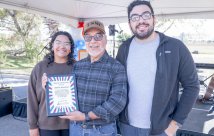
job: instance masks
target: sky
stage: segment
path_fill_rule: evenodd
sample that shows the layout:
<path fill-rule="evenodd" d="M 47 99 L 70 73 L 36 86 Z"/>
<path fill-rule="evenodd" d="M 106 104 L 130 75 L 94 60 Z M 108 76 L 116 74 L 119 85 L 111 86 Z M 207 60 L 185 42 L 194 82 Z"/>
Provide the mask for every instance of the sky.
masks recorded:
<path fill-rule="evenodd" d="M 214 19 L 201 20 L 197 19 L 193 19 L 189 20 L 185 20 L 183 23 L 177 23 L 172 26 L 166 33 L 167 35 L 171 36 L 176 37 L 182 34 L 183 33 L 192 35 L 200 35 L 206 40 L 214 40 Z M 127 23 L 122 23 L 120 24 L 119 24 L 122 30 L 126 33 L 131 34 L 131 32 Z M 119 27 L 116 25 L 117 27 L 115 28 L 119 30 Z M 196 37 L 198 36 L 194 36 Z"/>

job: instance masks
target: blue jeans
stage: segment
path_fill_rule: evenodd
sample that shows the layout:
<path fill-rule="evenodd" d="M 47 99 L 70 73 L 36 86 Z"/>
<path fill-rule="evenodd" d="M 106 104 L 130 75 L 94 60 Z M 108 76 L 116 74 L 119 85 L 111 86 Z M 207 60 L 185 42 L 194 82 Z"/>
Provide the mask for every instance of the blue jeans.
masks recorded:
<path fill-rule="evenodd" d="M 70 131 L 69 129 L 70 136 L 116 136 L 117 134 L 117 130 L 116 123 L 112 123 L 104 125 L 95 125 L 88 127 L 90 126 L 84 126 L 84 124 L 80 123 L 71 122 L 70 125 Z"/>
<path fill-rule="evenodd" d="M 148 133 L 150 133 L 150 129 L 147 129 L 139 128 L 129 125 L 119 122 L 119 126 L 122 136 L 152 136 Z M 151 135 L 154 136 L 167 136 L 167 135 L 164 131 L 162 134 L 156 135 Z"/>

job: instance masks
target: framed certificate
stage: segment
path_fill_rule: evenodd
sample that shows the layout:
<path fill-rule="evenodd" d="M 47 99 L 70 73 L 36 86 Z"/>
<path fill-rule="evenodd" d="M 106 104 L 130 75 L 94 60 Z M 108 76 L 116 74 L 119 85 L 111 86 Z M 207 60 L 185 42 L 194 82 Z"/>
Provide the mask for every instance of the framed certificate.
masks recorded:
<path fill-rule="evenodd" d="M 48 80 L 46 86 L 46 102 L 47 116 L 58 116 L 65 115 L 66 112 L 71 112 L 77 110 L 78 110 L 77 93 L 76 88 L 75 75 L 71 74 L 69 75 L 50 75 L 48 76 Z"/>

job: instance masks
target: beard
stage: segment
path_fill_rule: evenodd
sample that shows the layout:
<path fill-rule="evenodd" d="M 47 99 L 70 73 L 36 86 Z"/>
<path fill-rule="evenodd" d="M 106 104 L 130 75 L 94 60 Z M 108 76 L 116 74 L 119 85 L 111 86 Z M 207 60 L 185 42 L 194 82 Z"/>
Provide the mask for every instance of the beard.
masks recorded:
<path fill-rule="evenodd" d="M 153 26 L 150 26 L 148 25 L 150 24 L 141 23 L 139 24 L 135 27 L 135 31 L 131 26 L 131 30 L 132 32 L 138 39 L 143 40 L 148 38 L 154 31 L 154 24 L 153 22 Z M 139 33 L 138 34 L 137 29 L 140 25 L 145 25 L 149 26 L 149 28 L 148 29 L 146 32 Z"/>
<path fill-rule="evenodd" d="M 105 48 L 103 47 L 99 47 L 99 49 L 92 49 L 89 47 L 87 48 L 86 49 L 88 53 L 91 57 L 95 57 L 95 58 L 103 55 L 105 51 Z"/>

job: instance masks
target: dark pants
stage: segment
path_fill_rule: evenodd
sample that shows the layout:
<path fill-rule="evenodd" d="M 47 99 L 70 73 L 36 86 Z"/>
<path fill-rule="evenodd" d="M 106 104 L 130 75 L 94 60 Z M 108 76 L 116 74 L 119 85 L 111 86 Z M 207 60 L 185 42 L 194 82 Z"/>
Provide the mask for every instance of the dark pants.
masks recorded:
<path fill-rule="evenodd" d="M 119 126 L 122 136 L 152 136 L 149 134 L 150 130 L 151 129 L 147 129 L 139 128 L 129 125 L 119 122 Z M 151 135 L 154 136 L 166 136 L 168 135 L 164 132 L 161 133 L 163 134 L 155 135 Z"/>
<path fill-rule="evenodd" d="M 69 130 L 68 129 L 60 130 L 49 130 L 39 129 L 40 133 L 40 136 L 69 136 Z"/>

